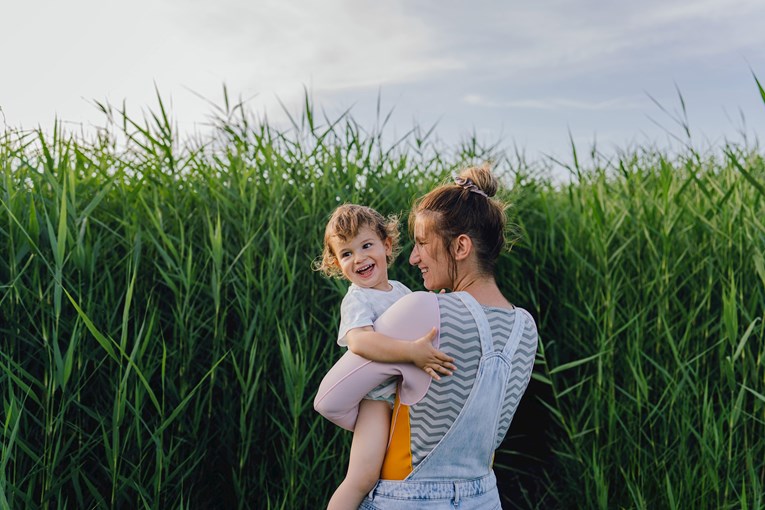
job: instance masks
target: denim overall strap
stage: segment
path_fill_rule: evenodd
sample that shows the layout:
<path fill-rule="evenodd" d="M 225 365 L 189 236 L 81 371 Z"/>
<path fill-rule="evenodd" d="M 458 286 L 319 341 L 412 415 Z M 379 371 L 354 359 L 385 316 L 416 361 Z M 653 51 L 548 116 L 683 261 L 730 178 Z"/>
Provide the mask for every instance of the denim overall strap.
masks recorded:
<path fill-rule="evenodd" d="M 482 356 L 472 389 L 463 408 L 453 424 L 433 450 L 419 463 L 406 480 L 431 479 L 467 479 L 490 474 L 495 440 L 511 364 L 502 353 L 494 351 L 490 326 L 483 310 L 476 300 L 466 292 L 455 293 L 470 312 L 478 328 L 482 349 Z M 511 338 L 517 336 L 515 326 Z"/>
<path fill-rule="evenodd" d="M 502 353 L 511 364 L 511 362 L 520 343 L 526 322 L 530 316 L 526 310 L 518 308 L 514 308 L 516 315 L 513 329 L 502 351 Z"/>

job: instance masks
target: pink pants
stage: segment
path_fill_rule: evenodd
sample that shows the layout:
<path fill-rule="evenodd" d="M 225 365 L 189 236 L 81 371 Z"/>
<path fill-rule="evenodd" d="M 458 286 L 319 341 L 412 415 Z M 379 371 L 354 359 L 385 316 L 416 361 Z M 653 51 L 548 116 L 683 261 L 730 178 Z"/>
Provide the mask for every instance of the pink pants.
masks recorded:
<path fill-rule="evenodd" d="M 422 370 L 411 363 L 383 363 L 370 361 L 348 351 L 327 373 L 321 383 L 314 401 L 314 409 L 334 424 L 353 431 L 358 413 L 358 405 L 367 393 L 388 378 L 396 376 L 401 377 L 398 388 L 399 401 L 406 405 L 411 405 L 419 401 L 427 392 L 432 378 Z M 440 327 L 440 313 L 436 295 L 429 292 L 414 292 L 403 297 L 395 303 L 375 321 L 374 329 L 391 337 L 406 340 L 415 340 L 427 334 L 433 327 Z M 437 349 L 440 343 L 438 334 L 434 345 Z"/>

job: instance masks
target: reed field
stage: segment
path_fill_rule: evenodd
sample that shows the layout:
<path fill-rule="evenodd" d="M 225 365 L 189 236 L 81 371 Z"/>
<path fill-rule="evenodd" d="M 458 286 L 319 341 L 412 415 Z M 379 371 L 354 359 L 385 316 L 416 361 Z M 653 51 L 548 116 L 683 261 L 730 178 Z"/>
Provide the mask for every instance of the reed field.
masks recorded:
<path fill-rule="evenodd" d="M 442 148 L 418 128 L 397 141 L 386 140 L 384 115 L 376 126 L 360 126 L 349 114 L 331 120 L 317 115 L 309 101 L 287 130 L 254 120 L 242 104 L 226 101 L 214 110 L 215 135 L 204 140 L 182 139 L 162 102 L 141 120 L 104 104 L 111 128 L 86 138 L 58 128 L 51 133 L 5 129 L 0 136 L 0 509 L 320 509 L 344 475 L 351 436 L 314 413 L 311 403 L 323 374 L 343 353 L 334 341 L 345 284 L 311 271 L 311 261 L 319 255 L 325 219 L 339 202 L 363 203 L 405 219 L 413 200 L 467 164 L 492 160 L 504 184 L 516 243 L 499 264 L 499 285 L 512 302 L 529 310 L 539 325 L 540 347 L 533 379 L 495 463 L 505 508 L 765 509 L 765 156 L 757 143 L 731 142 L 711 150 L 634 147 L 608 158 L 593 152 L 586 162 L 573 153 L 569 182 L 554 181 L 543 164 L 530 163 L 469 139 L 455 147 Z M 402 252 L 389 274 L 414 289 L 422 289 L 418 271 L 407 264 L 411 242 L 405 233 Z"/>

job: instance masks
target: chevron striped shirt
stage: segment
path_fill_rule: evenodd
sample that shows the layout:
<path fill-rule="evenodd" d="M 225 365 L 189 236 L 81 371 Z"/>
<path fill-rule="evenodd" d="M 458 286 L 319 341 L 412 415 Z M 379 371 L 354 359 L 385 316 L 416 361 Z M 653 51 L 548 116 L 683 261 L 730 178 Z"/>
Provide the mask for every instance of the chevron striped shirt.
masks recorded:
<path fill-rule="evenodd" d="M 477 326 L 471 314 L 454 294 L 438 294 L 441 321 L 439 349 L 454 358 L 458 369 L 453 375 L 432 381 L 429 391 L 423 399 L 410 407 L 409 412 L 412 467 L 418 465 L 436 445 L 453 424 L 466 402 L 473 385 L 482 353 Z M 512 372 L 503 404 L 494 448 L 499 446 L 509 427 L 518 404 L 529 382 L 534 362 L 537 345 L 537 333 L 534 321 L 530 320 L 526 324 L 518 347 L 512 360 Z M 520 313 L 529 313 L 521 309 L 509 309 L 484 307 L 491 331 L 495 350 L 502 350 Z"/>

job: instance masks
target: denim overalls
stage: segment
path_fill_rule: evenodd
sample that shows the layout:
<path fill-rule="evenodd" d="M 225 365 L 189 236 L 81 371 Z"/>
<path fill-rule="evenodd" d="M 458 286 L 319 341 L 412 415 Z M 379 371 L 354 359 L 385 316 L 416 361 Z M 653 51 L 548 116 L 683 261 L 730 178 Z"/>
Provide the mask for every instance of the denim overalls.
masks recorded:
<path fill-rule="evenodd" d="M 482 355 L 473 387 L 463 408 L 454 423 L 437 445 L 403 481 L 380 480 L 359 508 L 367 510 L 431 509 L 492 510 L 501 508 L 495 476 L 491 467 L 502 405 L 511 371 L 511 361 L 519 344 L 526 321 L 533 320 L 525 310 L 516 308 L 516 318 L 511 335 L 502 351 L 494 351 L 489 323 L 480 305 L 471 295 L 465 292 L 455 293 L 471 313 L 478 327 L 481 343 Z"/>

